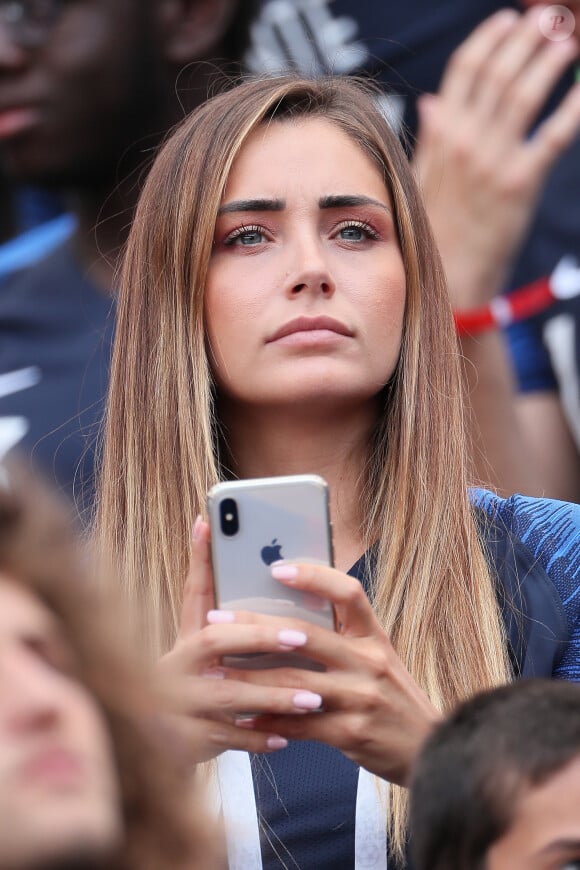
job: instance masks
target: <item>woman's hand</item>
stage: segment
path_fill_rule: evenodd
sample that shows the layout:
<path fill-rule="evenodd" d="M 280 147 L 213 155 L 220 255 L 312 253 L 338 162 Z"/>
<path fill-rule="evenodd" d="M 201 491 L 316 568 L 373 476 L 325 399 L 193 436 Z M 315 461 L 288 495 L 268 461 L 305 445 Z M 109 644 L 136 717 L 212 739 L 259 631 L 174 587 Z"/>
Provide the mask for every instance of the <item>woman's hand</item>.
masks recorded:
<path fill-rule="evenodd" d="M 272 575 L 289 586 L 330 599 L 334 603 L 339 629 L 335 632 L 304 622 L 295 621 L 290 627 L 307 635 L 307 640 L 299 651 L 327 667 L 325 672 L 284 668 L 266 671 L 243 671 L 223 669 L 227 681 L 235 674 L 235 679 L 257 687 L 293 687 L 322 697 L 322 710 L 301 716 L 275 714 L 259 716 L 238 724 L 238 728 L 248 733 L 275 733 L 289 739 L 318 740 L 338 748 L 347 756 L 370 771 L 392 782 L 406 784 L 413 763 L 423 741 L 440 717 L 424 693 L 407 672 L 378 621 L 359 582 L 335 569 L 311 564 L 283 564 L 272 567 Z M 281 624 L 280 619 L 248 612 L 235 612 L 227 628 L 250 627 L 255 632 Z"/>
<path fill-rule="evenodd" d="M 214 611 L 213 582 L 209 552 L 209 525 L 199 520 L 195 524 L 189 572 L 185 587 L 180 627 L 175 646 L 159 661 L 157 674 L 167 715 L 165 724 L 183 745 L 184 754 L 192 762 L 206 761 L 229 748 L 254 752 L 268 752 L 284 748 L 288 740 L 270 729 L 248 730 L 238 726 L 245 712 L 292 715 L 302 714 L 320 705 L 320 698 L 289 684 L 282 686 L 271 680 L 269 687 L 238 680 L 234 670 L 227 674 L 219 667 L 222 655 L 263 652 L 276 653 L 300 648 L 306 641 L 306 636 L 281 620 L 273 624 L 267 618 L 259 627 L 250 623 L 218 624 L 221 611 Z M 213 611 L 216 624 L 207 624 L 207 611 Z"/>
<path fill-rule="evenodd" d="M 486 304 L 502 288 L 531 220 L 548 171 L 580 128 L 580 86 L 576 85 L 530 137 L 529 131 L 552 89 L 578 53 L 578 42 L 573 36 L 561 42 L 549 41 L 542 35 L 539 19 L 541 10 L 535 8 L 520 16 L 515 10 L 503 10 L 484 21 L 453 54 L 445 70 L 438 94 L 425 96 L 418 101 L 420 123 L 414 165 L 445 268 L 454 309 L 463 310 Z"/>

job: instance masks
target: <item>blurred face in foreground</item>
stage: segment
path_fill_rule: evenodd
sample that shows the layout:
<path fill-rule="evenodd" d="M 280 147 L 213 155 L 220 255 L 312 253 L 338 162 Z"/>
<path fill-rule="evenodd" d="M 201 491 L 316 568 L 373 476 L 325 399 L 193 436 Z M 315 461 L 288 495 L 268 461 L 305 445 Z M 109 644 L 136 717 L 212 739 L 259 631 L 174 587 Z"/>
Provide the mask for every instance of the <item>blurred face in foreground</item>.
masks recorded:
<path fill-rule="evenodd" d="M 343 130 L 326 119 L 314 117 L 271 122 L 258 128 L 247 140 L 233 165 L 217 222 L 206 287 L 205 314 L 214 376 L 226 403 L 270 409 L 296 404 L 318 413 L 370 403 L 392 376 L 400 353 L 405 303 L 406 281 L 390 196 L 377 165 Z"/>
<path fill-rule="evenodd" d="M 100 865 L 117 845 L 121 836 L 121 823 L 118 786 L 106 724 L 94 700 L 74 676 L 74 658 L 55 619 L 47 608 L 27 591 L 0 573 L 0 867 L 4 870 L 22 870 L 26 868 L 91 867 Z"/>
<path fill-rule="evenodd" d="M 518 801 L 514 820 L 508 832 L 489 849 L 486 870 L 580 870 L 580 755 L 561 770 L 552 776 L 542 785 L 529 788 Z"/>

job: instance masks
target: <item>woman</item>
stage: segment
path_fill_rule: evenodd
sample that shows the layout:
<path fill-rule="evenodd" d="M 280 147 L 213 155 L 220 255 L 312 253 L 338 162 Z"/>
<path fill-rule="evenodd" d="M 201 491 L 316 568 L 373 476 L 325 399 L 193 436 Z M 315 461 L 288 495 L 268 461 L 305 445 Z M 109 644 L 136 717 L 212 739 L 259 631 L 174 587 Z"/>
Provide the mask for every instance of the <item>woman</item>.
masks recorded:
<path fill-rule="evenodd" d="M 507 680 L 511 674 L 509 650 L 492 572 L 479 537 L 476 516 L 496 512 L 499 503 L 482 495 L 478 511 L 470 504 L 457 345 L 439 259 L 405 156 L 371 96 L 361 85 L 340 79 L 316 82 L 284 78 L 249 82 L 210 101 L 185 121 L 162 149 L 144 188 L 124 259 L 97 522 L 100 544 L 120 565 L 125 591 L 157 652 L 183 723 L 207 759 L 231 748 L 263 753 L 299 740 L 264 762 L 255 757 L 254 784 L 232 809 L 257 795 L 265 866 L 351 866 L 355 849 L 362 863 L 366 837 L 354 831 L 358 767 L 403 786 L 419 747 L 441 712 L 472 692 Z M 316 471 L 329 481 L 337 568 L 274 566 L 280 580 L 331 598 L 341 627 L 338 634 L 246 613 L 213 612 L 207 526 L 201 519 L 208 488 L 223 477 L 247 478 Z M 326 673 L 282 670 L 251 674 L 217 668 L 224 653 L 276 649 L 292 644 L 327 666 Z M 404 788 L 393 787 L 388 815 L 391 850 L 402 858 L 406 841 Z M 232 866 L 255 866 L 247 860 L 230 856 Z M 248 709 L 262 715 L 236 722 Z M 233 792 L 222 785 L 222 800 Z"/>
<path fill-rule="evenodd" d="M 0 867 L 12 870 L 74 868 L 89 870 L 191 870 L 216 866 L 210 833 L 180 755 L 162 742 L 171 727 L 160 726 L 157 704 L 145 682 L 117 608 L 115 624 L 111 626 L 110 611 L 115 598 L 102 600 L 89 585 L 84 557 L 73 536 L 67 512 L 55 497 L 22 467 L 0 465 L 0 808 L 2 819 L 0 834 Z"/>

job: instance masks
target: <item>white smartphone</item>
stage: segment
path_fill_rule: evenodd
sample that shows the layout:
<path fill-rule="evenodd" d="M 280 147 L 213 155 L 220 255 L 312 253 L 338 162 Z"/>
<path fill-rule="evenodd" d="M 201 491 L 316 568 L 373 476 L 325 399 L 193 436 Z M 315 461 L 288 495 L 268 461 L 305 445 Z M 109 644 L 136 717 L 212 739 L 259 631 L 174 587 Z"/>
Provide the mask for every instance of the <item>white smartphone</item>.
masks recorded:
<path fill-rule="evenodd" d="M 210 490 L 207 501 L 211 530 L 211 552 L 216 603 L 217 608 L 232 610 L 248 610 L 268 615 L 304 620 L 335 630 L 335 616 L 332 604 L 326 599 L 285 586 L 271 576 L 270 565 L 279 559 L 333 565 L 332 538 L 329 508 L 328 487 L 323 478 L 315 475 L 298 475 L 219 483 Z M 294 653 L 273 655 L 240 656 L 240 667 L 268 667 L 287 665 L 311 667 L 313 663 Z"/>

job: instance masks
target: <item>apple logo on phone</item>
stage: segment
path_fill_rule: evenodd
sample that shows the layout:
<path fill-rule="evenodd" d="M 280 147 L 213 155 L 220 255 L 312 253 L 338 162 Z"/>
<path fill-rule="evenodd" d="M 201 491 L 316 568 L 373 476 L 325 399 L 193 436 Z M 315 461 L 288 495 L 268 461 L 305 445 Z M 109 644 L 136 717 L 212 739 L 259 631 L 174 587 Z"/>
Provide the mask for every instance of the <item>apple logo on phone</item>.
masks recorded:
<path fill-rule="evenodd" d="M 263 561 L 266 565 L 270 565 L 274 562 L 283 559 L 281 552 L 282 545 L 277 543 L 277 538 L 272 540 L 271 544 L 263 547 L 260 554 Z"/>

